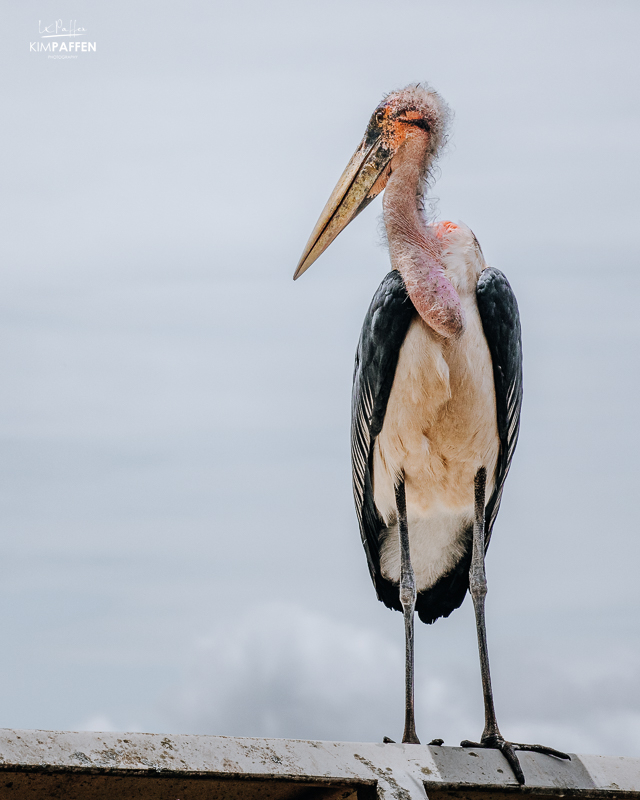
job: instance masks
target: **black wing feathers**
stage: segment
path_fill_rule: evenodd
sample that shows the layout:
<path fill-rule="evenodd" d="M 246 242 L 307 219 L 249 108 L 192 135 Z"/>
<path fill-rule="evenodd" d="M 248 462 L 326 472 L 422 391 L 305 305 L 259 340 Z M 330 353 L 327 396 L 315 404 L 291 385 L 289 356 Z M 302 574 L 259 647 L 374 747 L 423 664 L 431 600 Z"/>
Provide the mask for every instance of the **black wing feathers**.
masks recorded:
<path fill-rule="evenodd" d="M 476 290 L 477 304 L 493 365 L 498 430 L 501 446 L 496 470 L 494 490 L 487 504 L 485 546 L 487 547 L 499 508 L 505 480 L 510 467 L 518 438 L 523 391 L 522 380 L 522 352 L 520 318 L 516 298 L 505 275 L 497 269 L 488 267 L 481 273 Z"/>
<path fill-rule="evenodd" d="M 415 310 L 408 296 L 400 273 L 392 270 L 383 280 L 372 300 L 364 321 L 356 355 L 352 399 L 352 420 L 351 443 L 354 499 L 369 568 L 379 599 L 389 606 L 401 610 L 397 587 L 380 575 L 380 537 L 386 526 L 375 505 L 373 498 L 371 463 L 374 443 L 381 430 L 397 364 L 399 352 Z"/>

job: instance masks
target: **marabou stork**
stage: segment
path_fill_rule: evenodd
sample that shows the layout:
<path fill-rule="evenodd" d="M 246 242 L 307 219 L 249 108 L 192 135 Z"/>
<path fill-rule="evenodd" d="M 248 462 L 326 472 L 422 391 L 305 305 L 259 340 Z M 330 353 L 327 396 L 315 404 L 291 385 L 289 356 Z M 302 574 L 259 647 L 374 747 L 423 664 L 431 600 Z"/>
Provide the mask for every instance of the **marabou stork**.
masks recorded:
<path fill-rule="evenodd" d="M 515 297 L 505 275 L 485 262 L 479 243 L 468 226 L 446 222 L 428 225 L 422 203 L 433 163 L 445 140 L 449 111 L 439 94 L 419 83 L 388 95 L 374 111 L 363 138 L 328 201 L 308 241 L 293 278 L 299 278 L 339 234 L 384 189 L 383 210 L 392 268 L 375 293 L 365 318 L 356 355 L 352 402 L 352 469 L 356 509 L 369 569 L 379 600 L 404 614 L 406 648 L 405 743 L 419 743 L 414 723 L 413 662 L 414 610 L 425 624 L 447 616 L 462 603 L 469 588 L 474 603 L 485 708 L 485 727 L 479 744 L 464 740 L 460 746 L 497 748 L 504 754 L 521 784 L 525 780 L 515 750 L 531 750 L 562 758 L 570 757 L 551 748 L 507 742 L 499 731 L 492 697 L 484 613 L 487 588 L 484 560 L 518 436 L 522 395 L 522 359 L 519 314 Z"/>

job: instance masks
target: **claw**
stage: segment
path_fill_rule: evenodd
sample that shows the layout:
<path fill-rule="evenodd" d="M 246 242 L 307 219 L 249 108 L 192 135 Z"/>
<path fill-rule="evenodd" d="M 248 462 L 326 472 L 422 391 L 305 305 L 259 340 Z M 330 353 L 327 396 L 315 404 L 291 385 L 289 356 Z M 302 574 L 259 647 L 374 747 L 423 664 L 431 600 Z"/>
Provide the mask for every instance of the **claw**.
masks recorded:
<path fill-rule="evenodd" d="M 524 785 L 525 783 L 525 778 L 514 748 L 511 743 L 503 740 L 497 743 L 497 747 L 507 760 L 519 784 Z"/>
<path fill-rule="evenodd" d="M 480 743 L 473 742 L 469 740 L 463 740 L 460 745 L 462 748 L 469 748 L 498 749 L 504 756 L 508 762 L 518 782 L 522 785 L 525 783 L 524 775 L 518 759 L 515 753 L 514 744 L 507 742 L 501 737 L 493 736 L 484 740 Z"/>
<path fill-rule="evenodd" d="M 500 736 L 493 735 L 485 739 L 480 743 L 473 742 L 469 740 L 463 740 L 460 744 L 461 747 L 466 748 L 498 749 L 504 756 L 508 762 L 517 780 L 522 785 L 526 784 L 523 772 L 515 751 L 515 750 L 538 752 L 547 755 L 571 761 L 571 757 L 567 754 L 545 746 L 539 745 L 533 745 L 509 742 L 505 740 Z"/>

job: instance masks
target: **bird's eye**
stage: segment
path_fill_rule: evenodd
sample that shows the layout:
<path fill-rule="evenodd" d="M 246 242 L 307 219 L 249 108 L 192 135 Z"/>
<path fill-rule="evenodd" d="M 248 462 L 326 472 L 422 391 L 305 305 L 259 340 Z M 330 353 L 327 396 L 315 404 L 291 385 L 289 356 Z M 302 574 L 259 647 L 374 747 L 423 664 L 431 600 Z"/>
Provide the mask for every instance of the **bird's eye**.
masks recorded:
<path fill-rule="evenodd" d="M 376 123 L 381 124 L 382 124 L 385 115 L 383 109 L 380 109 L 376 111 L 375 115 L 375 119 Z"/>
<path fill-rule="evenodd" d="M 407 123 L 418 127 L 422 129 L 427 132 L 431 131 L 430 130 L 430 126 L 428 122 L 423 119 L 420 118 L 416 119 L 404 119 L 403 121 Z"/>

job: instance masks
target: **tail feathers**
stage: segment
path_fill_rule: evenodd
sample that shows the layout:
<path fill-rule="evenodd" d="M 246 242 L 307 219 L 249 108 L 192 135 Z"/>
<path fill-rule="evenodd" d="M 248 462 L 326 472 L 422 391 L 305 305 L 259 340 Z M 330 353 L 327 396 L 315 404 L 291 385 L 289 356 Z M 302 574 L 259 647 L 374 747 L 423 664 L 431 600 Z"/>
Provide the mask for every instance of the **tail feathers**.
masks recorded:
<path fill-rule="evenodd" d="M 448 617 L 451 613 L 462 605 L 469 587 L 469 571 L 471 563 L 473 529 L 470 525 L 464 533 L 465 550 L 457 565 L 445 574 L 431 587 L 418 593 L 416 603 L 416 610 L 421 621 L 427 624 L 431 624 L 441 617 Z M 374 580 L 378 597 L 388 608 L 402 611 L 398 585 L 385 580 L 378 572 Z"/>

